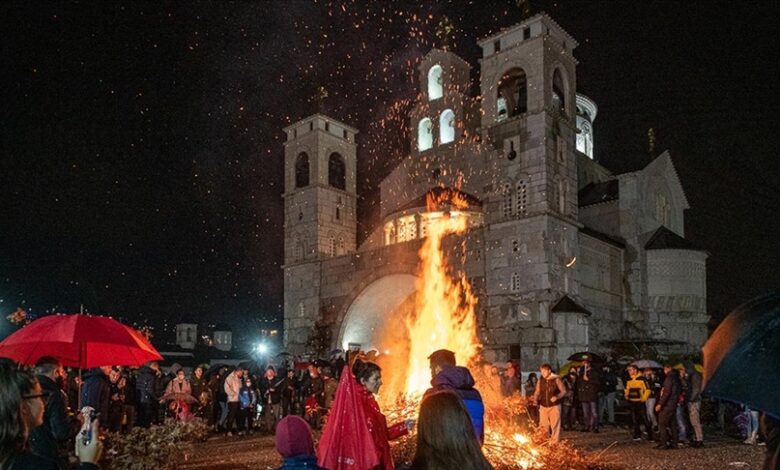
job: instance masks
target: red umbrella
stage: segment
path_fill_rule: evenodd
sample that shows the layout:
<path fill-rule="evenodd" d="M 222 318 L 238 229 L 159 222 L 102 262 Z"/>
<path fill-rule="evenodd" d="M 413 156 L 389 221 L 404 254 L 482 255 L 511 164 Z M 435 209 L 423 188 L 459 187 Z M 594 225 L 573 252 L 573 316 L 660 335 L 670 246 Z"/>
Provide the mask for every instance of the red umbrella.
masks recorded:
<path fill-rule="evenodd" d="M 108 317 L 75 315 L 54 315 L 41 318 L 18 330 L 0 343 L 0 356 L 9 358 L 21 363 L 31 365 L 44 356 L 54 356 L 61 360 L 64 365 L 86 369 L 108 365 L 139 366 L 152 360 L 162 360 L 162 357 L 143 335 L 134 329 Z"/>

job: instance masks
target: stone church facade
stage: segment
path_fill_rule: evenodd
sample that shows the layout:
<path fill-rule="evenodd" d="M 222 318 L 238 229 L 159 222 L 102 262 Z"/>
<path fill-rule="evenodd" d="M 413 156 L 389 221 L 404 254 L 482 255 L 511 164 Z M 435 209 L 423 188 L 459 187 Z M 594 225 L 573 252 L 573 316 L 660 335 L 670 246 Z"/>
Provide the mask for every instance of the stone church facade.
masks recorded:
<path fill-rule="evenodd" d="M 695 248 L 684 237 L 684 211 L 690 207 L 669 153 L 664 151 L 643 169 L 616 175 L 593 160 L 593 127 L 598 107 L 576 89 L 576 41 L 545 13 L 479 41 L 483 54 L 480 64 L 481 100 L 468 94 L 471 66 L 451 52 L 433 49 L 419 64 L 420 95 L 408 118 L 412 136 L 411 153 L 380 183 L 381 223 L 358 247 L 356 209 L 356 129 L 319 113 L 285 128 L 285 192 L 284 337 L 287 350 L 302 354 L 313 336 L 324 338 L 333 348 L 352 345 L 383 350 L 382 339 L 389 329 L 403 335 L 402 316 L 412 312 L 419 250 L 429 221 L 443 215 L 443 210 L 427 210 L 424 197 L 438 188 L 457 188 L 471 204 L 466 212 L 471 228 L 465 235 L 449 238 L 445 246 L 453 270 L 467 276 L 479 298 L 477 317 L 486 360 L 520 359 L 526 369 L 545 361 L 559 364 L 578 350 L 602 351 L 617 345 L 652 346 L 663 353 L 695 352 L 707 337 L 706 288 L 706 253 Z"/>

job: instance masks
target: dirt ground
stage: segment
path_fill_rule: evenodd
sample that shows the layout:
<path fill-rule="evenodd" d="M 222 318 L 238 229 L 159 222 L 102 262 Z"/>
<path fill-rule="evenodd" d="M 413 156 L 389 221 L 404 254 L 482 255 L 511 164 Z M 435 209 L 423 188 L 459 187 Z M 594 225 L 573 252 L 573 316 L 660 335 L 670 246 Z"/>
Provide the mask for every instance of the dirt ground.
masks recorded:
<path fill-rule="evenodd" d="M 765 447 L 748 446 L 731 437 L 705 436 L 705 448 L 685 448 L 674 450 L 656 450 L 652 448 L 655 443 L 631 441 L 628 429 L 607 427 L 601 434 L 570 432 L 563 432 L 563 438 L 569 440 L 578 448 L 590 453 L 599 455 L 599 459 L 612 468 L 639 469 L 705 469 L 709 470 L 726 469 L 761 469 Z M 193 455 L 189 455 L 179 468 L 186 469 L 211 469 L 216 470 L 239 469 L 274 469 L 282 462 L 275 451 L 272 436 L 255 436 L 235 437 L 213 436 L 205 443 L 199 445 Z"/>

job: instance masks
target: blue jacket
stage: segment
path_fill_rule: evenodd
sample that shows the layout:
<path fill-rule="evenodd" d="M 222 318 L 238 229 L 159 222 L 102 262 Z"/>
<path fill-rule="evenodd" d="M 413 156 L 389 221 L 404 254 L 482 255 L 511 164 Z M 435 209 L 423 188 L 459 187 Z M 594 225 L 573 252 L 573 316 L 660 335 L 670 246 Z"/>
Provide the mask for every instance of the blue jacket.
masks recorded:
<path fill-rule="evenodd" d="M 241 409 L 247 409 L 251 408 L 255 406 L 257 402 L 257 395 L 254 389 L 246 386 L 247 385 L 242 385 L 239 392 L 239 400 Z"/>
<path fill-rule="evenodd" d="M 82 400 L 81 407 L 90 406 L 100 413 L 99 418 L 101 425 L 108 426 L 110 396 L 111 394 L 111 384 L 108 378 L 99 367 L 88 372 L 85 377 L 82 389 Z"/>
<path fill-rule="evenodd" d="M 450 366 L 445 368 L 431 380 L 432 387 L 426 391 L 424 397 L 432 393 L 446 390 L 451 391 L 458 395 L 462 400 L 469 414 L 477 436 L 481 443 L 484 439 L 484 406 L 481 395 L 474 387 L 475 383 L 474 379 L 470 372 L 467 368 L 458 366 Z"/>
<path fill-rule="evenodd" d="M 298 455 L 296 456 L 288 457 L 283 459 L 283 464 L 276 470 L 326 470 L 317 465 L 317 460 L 316 456 L 311 455 Z"/>

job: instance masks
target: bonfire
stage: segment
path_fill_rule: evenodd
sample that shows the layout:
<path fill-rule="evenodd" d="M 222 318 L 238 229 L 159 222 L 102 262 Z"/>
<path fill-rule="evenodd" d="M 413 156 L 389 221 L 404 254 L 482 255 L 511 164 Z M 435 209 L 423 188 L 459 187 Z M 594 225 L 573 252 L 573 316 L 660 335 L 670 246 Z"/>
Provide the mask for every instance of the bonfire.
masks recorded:
<path fill-rule="evenodd" d="M 488 367 L 483 367 L 480 356 L 482 345 L 477 336 L 476 307 L 478 301 L 464 272 L 454 271 L 447 263 L 444 244 L 446 236 L 463 234 L 469 229 L 469 221 L 464 211 L 468 206 L 460 191 L 445 190 L 435 195 L 429 193 L 427 203 L 429 214 L 425 240 L 419 252 L 420 263 L 414 313 L 405 322 L 408 338 L 408 344 L 393 344 L 388 347 L 396 353 L 383 357 L 384 366 L 389 370 L 404 370 L 405 374 L 392 374 L 383 393 L 382 406 L 390 423 L 416 418 L 423 393 L 430 385 L 430 373 L 428 357 L 434 350 L 447 349 L 455 352 L 458 364 L 469 366 L 486 403 L 484 454 L 496 469 L 571 468 L 599 468 L 566 443 L 548 444 L 539 436 L 534 441 L 534 430 L 527 414 L 525 398 L 520 397 L 502 398 Z M 410 436 L 397 443 L 393 449 L 397 462 L 409 462 L 414 454 L 414 437 Z"/>

